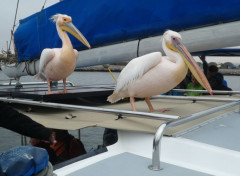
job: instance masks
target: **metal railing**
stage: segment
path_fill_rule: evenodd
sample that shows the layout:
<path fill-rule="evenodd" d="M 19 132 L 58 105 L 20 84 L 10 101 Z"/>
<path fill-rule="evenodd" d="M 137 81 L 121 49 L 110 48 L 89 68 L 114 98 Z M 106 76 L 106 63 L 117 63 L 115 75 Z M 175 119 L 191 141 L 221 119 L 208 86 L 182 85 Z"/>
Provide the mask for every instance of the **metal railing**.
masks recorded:
<path fill-rule="evenodd" d="M 169 115 L 141 112 L 130 111 L 126 110 L 122 110 L 106 108 L 92 107 L 88 106 L 72 105 L 67 104 L 55 103 L 46 102 L 36 101 L 25 99 L 18 99 L 10 98 L 0 97 L 0 101 L 2 101 L 12 103 L 25 104 L 38 106 L 56 108 L 60 109 L 77 110 L 81 110 L 95 112 L 102 113 L 106 113 L 116 115 L 119 117 L 121 117 L 124 115 L 129 115 L 140 118 L 146 118 L 164 120 L 172 120 L 180 118 L 180 116 Z"/>
<path fill-rule="evenodd" d="M 222 110 L 227 109 L 240 104 L 240 100 L 234 100 L 236 101 L 226 104 L 222 105 L 199 112 L 192 114 L 188 116 L 183 117 L 179 119 L 166 122 L 160 125 L 156 133 L 155 134 L 153 142 L 152 162 L 152 163 L 148 168 L 152 170 L 160 170 L 162 169 L 160 165 L 160 160 L 161 152 L 160 154 L 161 148 L 161 140 L 164 133 L 167 129 L 173 127 L 189 122 L 197 119 L 204 116 L 209 115 Z"/>
<path fill-rule="evenodd" d="M 173 89 L 169 92 L 185 92 L 183 93 L 187 92 L 190 92 L 203 93 L 209 94 L 210 93 L 206 90 L 201 90 L 187 89 Z M 229 95 L 234 94 L 240 94 L 240 91 L 227 91 L 217 90 L 213 90 L 213 94 L 231 94 Z"/>
<path fill-rule="evenodd" d="M 216 97 L 208 96 L 210 97 L 196 96 L 180 96 L 158 95 L 159 96 L 154 96 L 150 98 L 153 99 L 165 99 L 180 100 L 185 100 L 200 101 L 210 101 L 225 102 L 229 102 L 236 101 L 240 99 L 240 96 L 238 99 L 237 97 L 233 98 L 228 98 Z"/>
<path fill-rule="evenodd" d="M 49 83 L 46 82 L 21 82 L 21 85 L 45 85 Z M 13 86 L 11 85 L 15 86 L 18 84 L 16 83 L 11 83 L 13 82 L 9 83 L 0 83 L 0 86 Z M 74 85 L 75 87 L 74 83 L 70 82 L 71 81 L 66 81 L 66 84 L 68 84 L 73 87 Z M 63 84 L 62 81 L 58 81 L 57 83 L 59 84 Z"/>

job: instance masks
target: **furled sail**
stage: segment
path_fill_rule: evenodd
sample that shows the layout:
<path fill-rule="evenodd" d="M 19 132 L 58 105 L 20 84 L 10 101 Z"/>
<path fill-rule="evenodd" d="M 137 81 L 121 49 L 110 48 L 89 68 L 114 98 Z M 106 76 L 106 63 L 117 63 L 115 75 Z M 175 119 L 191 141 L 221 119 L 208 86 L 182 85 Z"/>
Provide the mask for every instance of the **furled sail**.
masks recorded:
<path fill-rule="evenodd" d="M 161 35 L 165 30 L 170 29 L 180 31 L 199 27 L 240 20 L 240 13 L 239 9 L 240 5 L 240 0 L 232 0 L 228 1 L 222 0 L 203 1 L 195 0 L 190 1 L 168 0 L 152 0 L 148 1 L 144 0 L 123 0 L 119 1 L 107 0 L 64 0 L 37 13 L 24 19 L 20 20 L 20 24 L 17 29 L 14 35 L 15 43 L 18 53 L 18 57 L 19 61 L 23 61 L 37 59 L 40 57 L 41 51 L 45 48 L 52 48 L 61 47 L 61 41 L 57 34 L 55 26 L 49 19 L 53 15 L 59 13 L 66 14 L 72 17 L 76 26 L 83 34 L 87 39 L 93 48 L 118 43 L 146 38 L 152 36 Z M 70 35 L 74 48 L 81 50 L 88 49 Z"/>

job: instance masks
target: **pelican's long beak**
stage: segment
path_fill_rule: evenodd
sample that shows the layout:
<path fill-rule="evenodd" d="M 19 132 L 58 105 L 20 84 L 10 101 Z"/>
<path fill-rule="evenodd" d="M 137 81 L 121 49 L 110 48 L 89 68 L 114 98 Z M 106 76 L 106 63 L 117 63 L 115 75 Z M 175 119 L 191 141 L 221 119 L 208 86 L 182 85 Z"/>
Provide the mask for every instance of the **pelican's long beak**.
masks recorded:
<path fill-rule="evenodd" d="M 70 33 L 79 40 L 87 47 L 90 49 L 91 47 L 87 40 L 86 39 L 78 29 L 70 22 L 66 23 L 64 25 L 60 26 L 61 29 Z"/>
<path fill-rule="evenodd" d="M 213 95 L 213 92 L 211 87 L 206 77 L 196 62 L 188 51 L 178 38 L 175 38 L 171 41 L 173 41 L 173 47 L 177 49 L 173 49 L 176 51 L 181 55 L 184 60 L 184 61 L 187 65 L 190 70 L 199 83 L 212 95 Z"/>

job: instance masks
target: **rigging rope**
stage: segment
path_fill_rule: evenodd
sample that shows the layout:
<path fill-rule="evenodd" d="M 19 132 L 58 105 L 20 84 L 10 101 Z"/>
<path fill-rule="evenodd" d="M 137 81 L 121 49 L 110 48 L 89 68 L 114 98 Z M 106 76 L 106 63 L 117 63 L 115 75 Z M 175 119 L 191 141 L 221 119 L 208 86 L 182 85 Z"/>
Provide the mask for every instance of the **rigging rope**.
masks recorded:
<path fill-rule="evenodd" d="M 116 83 L 117 81 L 117 80 L 111 70 L 109 66 L 109 64 L 104 64 L 103 67 L 108 69 L 108 70 L 115 81 Z"/>
<path fill-rule="evenodd" d="M 117 80 L 110 69 L 109 66 L 107 68 L 111 75 L 115 81 L 116 83 L 117 81 Z"/>

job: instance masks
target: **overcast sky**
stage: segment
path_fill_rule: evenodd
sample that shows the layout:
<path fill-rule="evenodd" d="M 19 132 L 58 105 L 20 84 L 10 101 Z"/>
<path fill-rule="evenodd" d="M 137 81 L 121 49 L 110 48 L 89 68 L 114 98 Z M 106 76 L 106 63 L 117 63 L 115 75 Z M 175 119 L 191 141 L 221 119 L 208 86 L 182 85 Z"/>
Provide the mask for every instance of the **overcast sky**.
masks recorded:
<path fill-rule="evenodd" d="M 0 0 L 0 14 L 1 12 L 0 19 L 0 23 L 1 21 L 0 28 L 0 52 L 2 49 L 6 50 L 7 48 L 7 40 L 9 43 L 11 36 L 11 29 L 13 28 L 15 13 L 16 12 L 17 0 Z M 41 10 L 41 9 L 44 4 L 45 0 L 19 0 L 19 4 L 18 9 L 16 24 L 18 24 L 19 19 L 22 19 Z M 47 0 L 45 6 L 45 8 L 49 6 L 58 2 L 60 1 L 58 0 Z M 16 25 L 15 30 L 17 27 Z"/>

